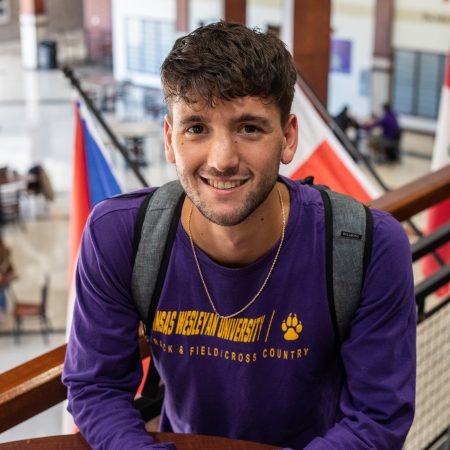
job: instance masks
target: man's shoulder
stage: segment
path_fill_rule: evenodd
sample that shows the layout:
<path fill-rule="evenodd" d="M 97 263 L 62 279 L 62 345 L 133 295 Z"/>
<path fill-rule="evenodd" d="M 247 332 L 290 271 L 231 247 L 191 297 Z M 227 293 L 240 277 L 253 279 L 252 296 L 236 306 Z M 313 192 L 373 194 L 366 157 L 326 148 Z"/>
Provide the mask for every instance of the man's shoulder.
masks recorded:
<path fill-rule="evenodd" d="M 380 231 L 385 232 L 393 231 L 398 232 L 403 232 L 403 228 L 401 224 L 389 213 L 385 211 L 377 209 L 370 208 L 374 223 L 374 227 L 380 229 Z"/>
<path fill-rule="evenodd" d="M 384 211 L 375 209 L 371 209 L 373 220 L 373 246 L 375 250 L 383 249 L 382 253 L 386 255 L 391 253 L 395 255 L 397 251 L 403 253 L 406 255 L 410 255 L 410 242 L 402 224 L 390 214 Z"/>
<path fill-rule="evenodd" d="M 96 205 L 93 209 L 91 215 L 91 223 L 95 223 L 101 221 L 120 216 L 126 216 L 135 217 L 142 202 L 149 193 L 155 190 L 155 188 L 145 188 L 133 191 L 132 191 L 107 198 Z"/>

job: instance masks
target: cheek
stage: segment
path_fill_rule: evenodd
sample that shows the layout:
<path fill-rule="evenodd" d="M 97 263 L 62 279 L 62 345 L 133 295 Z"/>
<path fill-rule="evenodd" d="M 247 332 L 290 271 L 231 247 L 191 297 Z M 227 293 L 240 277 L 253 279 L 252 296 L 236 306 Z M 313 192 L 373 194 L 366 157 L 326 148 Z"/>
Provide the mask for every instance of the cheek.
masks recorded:
<path fill-rule="evenodd" d="M 186 142 L 177 142 L 174 151 L 174 157 L 178 168 L 184 170 L 193 170 L 200 166 L 204 163 L 204 158 L 202 150 L 199 146 L 193 146 Z"/>

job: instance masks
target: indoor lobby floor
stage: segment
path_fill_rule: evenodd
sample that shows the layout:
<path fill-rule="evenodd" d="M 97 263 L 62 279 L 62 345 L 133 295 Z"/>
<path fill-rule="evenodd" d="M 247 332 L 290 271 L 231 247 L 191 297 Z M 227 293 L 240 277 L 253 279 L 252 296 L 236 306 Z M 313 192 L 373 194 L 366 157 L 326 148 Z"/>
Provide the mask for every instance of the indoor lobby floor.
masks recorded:
<path fill-rule="evenodd" d="M 25 71 L 21 68 L 19 43 L 0 44 L 0 166 L 9 166 L 24 175 L 33 164 L 42 164 L 50 178 L 56 193 L 55 201 L 48 204 L 40 197 L 24 195 L 22 201 L 23 226 L 9 225 L 2 232 L 4 241 L 11 249 L 14 265 L 19 276 L 12 287 L 18 300 L 38 299 L 40 287 L 46 274 L 50 274 L 50 284 L 48 314 L 55 332 L 51 334 L 49 343 L 45 344 L 38 332 L 22 336 L 20 343 L 15 342 L 12 335 L 12 321 L 10 317 L 0 325 L 0 372 L 5 371 L 64 343 L 68 292 L 68 276 L 67 272 L 69 240 L 70 193 L 72 174 L 72 158 L 74 131 L 73 93 L 68 82 L 60 70 L 40 71 Z M 390 187 L 395 188 L 429 172 L 432 137 L 406 133 L 403 142 L 403 149 L 408 151 L 399 165 L 377 165 L 380 175 Z M 0 442 L 62 433 L 62 405 L 57 405 L 48 411 L 0 435 Z M 157 136 L 147 142 L 146 149 L 149 164 L 144 171 L 148 180 L 155 185 L 175 177 L 174 169 L 162 160 L 162 136 Z M 38 330 L 37 326 L 31 325 L 30 329 Z M 130 180 L 129 187 L 134 185 Z"/>

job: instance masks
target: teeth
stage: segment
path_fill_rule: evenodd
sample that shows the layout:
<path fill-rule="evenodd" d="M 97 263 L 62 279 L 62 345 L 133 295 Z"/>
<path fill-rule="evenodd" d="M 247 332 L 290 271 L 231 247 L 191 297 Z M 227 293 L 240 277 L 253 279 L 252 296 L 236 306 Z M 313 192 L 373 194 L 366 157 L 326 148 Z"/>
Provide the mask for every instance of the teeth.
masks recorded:
<path fill-rule="evenodd" d="M 231 181 L 222 182 L 224 181 L 210 180 L 208 179 L 207 181 L 209 185 L 217 189 L 220 189 L 225 190 L 234 188 L 239 186 L 243 184 L 245 182 L 241 180 Z"/>

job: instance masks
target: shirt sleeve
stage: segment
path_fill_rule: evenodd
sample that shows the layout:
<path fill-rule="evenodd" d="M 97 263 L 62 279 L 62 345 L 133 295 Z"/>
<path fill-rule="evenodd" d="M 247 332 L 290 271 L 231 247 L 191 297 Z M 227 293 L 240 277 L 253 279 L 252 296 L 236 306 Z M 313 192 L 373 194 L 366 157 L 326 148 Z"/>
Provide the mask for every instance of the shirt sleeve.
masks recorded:
<path fill-rule="evenodd" d="M 138 345 L 138 332 L 139 318 L 133 306 L 130 293 L 131 275 L 131 240 L 130 211 L 123 212 L 122 216 L 128 214 L 128 221 L 113 216 L 113 212 L 101 215 L 94 209 L 83 234 L 76 274 L 76 298 L 70 337 L 68 343 L 62 382 L 68 387 L 68 408 L 82 434 L 93 449 L 122 450 L 126 448 L 161 450 L 177 450 L 173 444 L 157 444 L 145 429 L 145 423 L 132 403 L 142 376 L 142 368 Z"/>
<path fill-rule="evenodd" d="M 373 250 L 362 293 L 360 305 L 352 322 L 350 337 L 342 344 L 341 352 L 345 375 L 345 381 L 342 389 L 337 423 L 322 437 L 317 437 L 306 446 L 306 450 L 326 450 L 331 449 L 354 450 L 400 450 L 413 421 L 415 400 L 416 334 L 416 314 L 410 245 L 401 225 L 389 215 L 378 211 L 378 220 L 374 229 Z"/>

